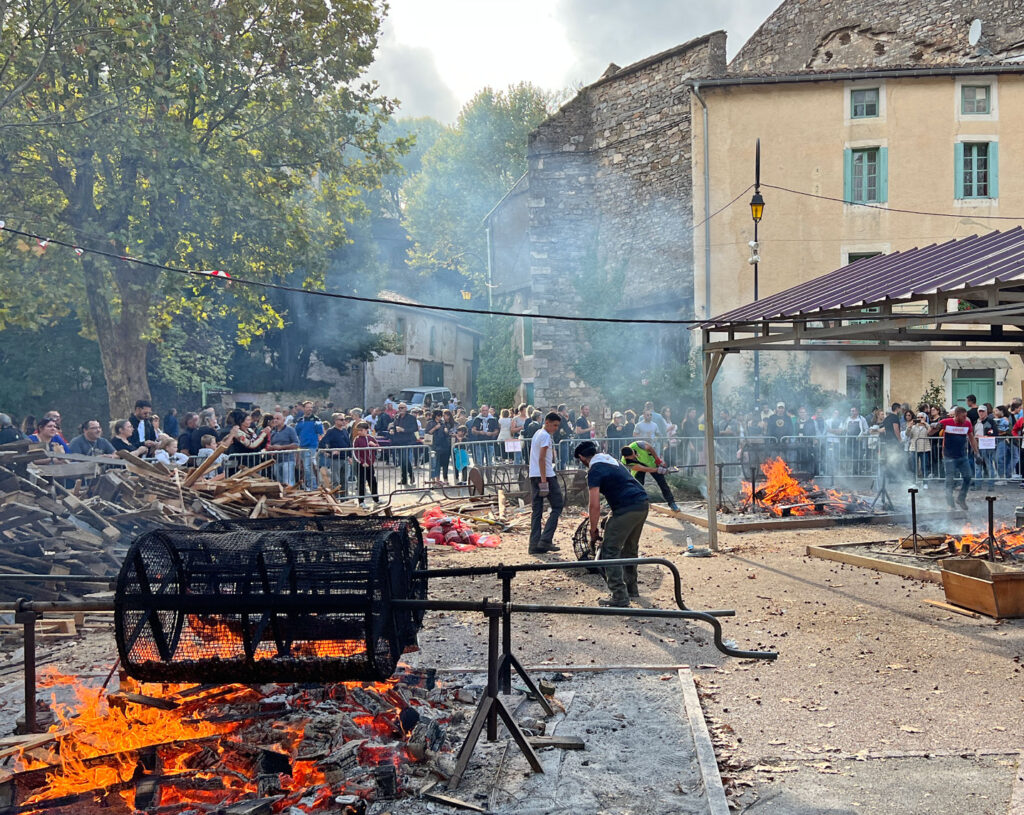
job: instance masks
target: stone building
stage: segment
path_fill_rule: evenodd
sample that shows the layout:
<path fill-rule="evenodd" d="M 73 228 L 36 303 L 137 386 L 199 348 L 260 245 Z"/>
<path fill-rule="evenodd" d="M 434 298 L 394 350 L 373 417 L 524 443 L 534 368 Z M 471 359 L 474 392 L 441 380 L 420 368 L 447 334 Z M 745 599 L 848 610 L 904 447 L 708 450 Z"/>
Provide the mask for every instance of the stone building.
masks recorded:
<path fill-rule="evenodd" d="M 516 308 L 536 313 L 599 314 L 605 316 L 689 317 L 692 313 L 691 101 L 688 79 L 725 72 L 725 33 L 718 31 L 623 68 L 611 65 L 599 80 L 586 88 L 530 134 L 527 175 L 486 219 L 491 237 L 495 292 L 514 295 Z M 595 394 L 574 367 L 585 329 L 570 322 L 532 319 L 517 334 L 523 349 L 521 398 L 539 405 L 593 400 Z M 658 354 L 686 355 L 686 331 L 674 331 L 671 340 L 642 350 Z"/>
<path fill-rule="evenodd" d="M 418 301 L 390 291 L 380 291 L 377 296 L 394 304 L 380 306 L 380 320 L 369 329 L 375 333 L 393 335 L 397 343 L 396 350 L 369 361 L 353 363 L 344 373 L 327 365 L 313 355 L 306 376 L 327 386 L 318 393 L 265 392 L 261 393 L 225 393 L 222 398 L 225 407 L 259 405 L 265 409 L 269 406 L 290 404 L 305 399 L 316 399 L 323 404 L 330 403 L 341 408 L 382 406 L 386 395 L 414 387 L 435 385 L 447 387 L 466 404 L 475 404 L 475 382 L 481 333 L 463 325 L 458 316 L 447 312 L 420 309 Z"/>
<path fill-rule="evenodd" d="M 495 280 L 500 280 L 516 230 L 528 248 L 528 274 L 517 271 L 506 291 L 524 311 L 608 316 L 699 317 L 724 311 L 754 298 L 748 243 L 752 236 L 747 187 L 753 182 L 754 140 L 762 139 L 762 181 L 807 194 L 762 190 L 769 202 L 760 230 L 760 294 L 798 284 L 860 257 L 1015 225 L 976 216 L 1024 214 L 1024 136 L 1024 21 L 1024 6 L 1017 0 L 784 0 L 727 65 L 725 32 L 715 32 L 622 69 L 614 66 L 538 128 L 529 139 L 529 172 L 489 217 Z M 945 382 L 949 396 L 980 383 L 995 401 L 1017 394 L 1024 371 L 1017 359 L 958 360 L 955 354 L 903 355 L 890 361 L 884 350 L 852 347 L 849 356 L 816 361 L 815 380 L 871 407 L 894 398 L 915 399 L 932 379 Z M 578 324 L 535 319 L 521 328 L 523 396 L 539 404 L 593 399 L 593 390 L 573 366 L 589 338 Z M 662 331 L 638 343 L 639 333 L 623 327 L 622 338 L 667 357 L 684 358 L 688 331 Z M 843 204 L 864 193 L 872 207 Z M 903 215 L 897 209 L 933 212 L 934 216 Z M 641 377 L 643 364 L 618 375 Z M 709 161 L 704 165 L 706 115 Z M 739 194 L 742 200 L 717 213 Z"/>

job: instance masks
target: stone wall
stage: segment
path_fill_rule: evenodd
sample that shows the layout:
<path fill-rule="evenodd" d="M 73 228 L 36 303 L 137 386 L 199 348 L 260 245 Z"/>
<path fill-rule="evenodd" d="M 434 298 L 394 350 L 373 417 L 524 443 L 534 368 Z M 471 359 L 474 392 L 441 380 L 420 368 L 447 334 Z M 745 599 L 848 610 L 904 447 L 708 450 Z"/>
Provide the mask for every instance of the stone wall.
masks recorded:
<path fill-rule="evenodd" d="M 612 65 L 602 79 L 583 90 L 530 136 L 528 193 L 531 308 L 542 313 L 594 314 L 594 301 L 586 292 L 609 287 L 622 295 L 605 299 L 602 316 L 614 316 L 625 308 L 634 314 L 639 303 L 649 316 L 692 316 L 693 277 L 690 137 L 691 117 L 689 79 L 723 74 L 725 67 L 725 32 L 715 32 L 622 69 Z M 572 363 L 583 337 L 578 323 L 535 319 L 533 371 L 536 404 L 593 401 L 595 395 L 574 371 Z"/>
<path fill-rule="evenodd" d="M 762 74 L 857 68 L 920 67 L 996 62 L 1021 53 L 1024 31 L 1020 16 L 1020 0 L 786 0 L 762 25 L 731 61 L 729 72 Z M 967 42 L 972 20 L 982 20 L 982 36 L 976 47 Z"/>

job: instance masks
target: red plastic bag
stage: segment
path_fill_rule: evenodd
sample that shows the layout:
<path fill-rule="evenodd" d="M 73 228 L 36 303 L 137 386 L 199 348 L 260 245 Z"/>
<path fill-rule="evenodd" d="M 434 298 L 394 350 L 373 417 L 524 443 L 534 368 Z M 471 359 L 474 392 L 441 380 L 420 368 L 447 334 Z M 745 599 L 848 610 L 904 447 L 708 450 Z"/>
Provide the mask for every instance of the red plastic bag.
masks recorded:
<path fill-rule="evenodd" d="M 439 530 L 435 530 L 426 533 L 424 537 L 427 542 L 439 545 L 445 543 L 445 536 L 443 532 Z"/>
<path fill-rule="evenodd" d="M 436 518 L 440 518 L 444 516 L 443 510 L 438 506 L 434 506 L 426 511 L 422 517 L 422 521 L 426 523 Z"/>
<path fill-rule="evenodd" d="M 499 546 L 501 542 L 501 540 L 499 536 L 495 534 L 488 534 L 486 535 L 481 535 L 476 542 L 477 546 L 485 548 L 495 548 Z"/>

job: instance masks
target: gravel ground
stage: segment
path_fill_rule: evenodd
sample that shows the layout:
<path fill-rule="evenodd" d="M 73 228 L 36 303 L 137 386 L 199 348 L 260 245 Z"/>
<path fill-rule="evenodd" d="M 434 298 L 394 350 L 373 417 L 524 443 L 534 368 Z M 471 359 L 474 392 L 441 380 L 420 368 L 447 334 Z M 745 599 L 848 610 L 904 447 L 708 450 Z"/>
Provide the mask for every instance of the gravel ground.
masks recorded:
<path fill-rule="evenodd" d="M 736 660 L 714 650 L 707 626 L 683 622 L 517 615 L 513 643 L 522 662 L 528 665 L 691 665 L 694 671 L 727 786 L 737 807 L 753 813 L 885 812 L 891 815 L 917 813 L 922 800 L 934 811 L 958 811 L 964 815 L 1006 814 L 1018 754 L 1024 749 L 1024 622 L 971 618 L 924 604 L 923 599 L 944 600 L 941 586 L 806 557 L 807 544 L 888 539 L 907 533 L 905 528 L 875 526 L 721 535 L 719 555 L 704 559 L 683 557 L 687 535 L 699 546 L 706 533 L 670 518 L 651 516 L 641 544 L 641 555 L 670 557 L 681 566 L 686 604 L 695 609 L 732 608 L 737 616 L 723 619 L 725 634 L 741 648 L 778 650 L 777 662 Z M 409 659 L 415 665 L 449 668 L 484 665 L 487 626 L 480 615 L 430 612 L 420 638 L 422 650 Z M 596 575 L 558 572 L 525 574 L 513 582 L 514 601 L 593 606 L 606 592 Z M 467 553 L 431 547 L 431 566 L 479 565 L 502 562 L 528 562 L 525 534 L 506 534 L 500 547 Z M 111 635 L 97 630 L 75 647 L 61 649 L 61 661 L 78 670 L 107 668 L 115 655 Z M 499 584 L 490 578 L 433 580 L 430 595 L 450 600 L 500 596 Z M 642 569 L 640 606 L 672 608 L 671 583 L 667 571 Z M 557 539 L 562 551 L 544 558 L 572 560 L 571 533 L 582 516 L 574 509 L 564 516 Z M 900 788 L 924 790 L 913 805 L 892 794 L 883 810 L 871 805 L 884 788 L 883 777 Z M 932 797 L 926 778 L 970 777 L 979 782 L 944 787 L 948 800 Z M 8 721 L 19 700 L 15 693 L 0 693 L 0 719 Z M 0 665 L 0 678 L 9 683 L 15 677 Z M 805 804 L 798 805 L 794 790 L 804 790 Z"/>

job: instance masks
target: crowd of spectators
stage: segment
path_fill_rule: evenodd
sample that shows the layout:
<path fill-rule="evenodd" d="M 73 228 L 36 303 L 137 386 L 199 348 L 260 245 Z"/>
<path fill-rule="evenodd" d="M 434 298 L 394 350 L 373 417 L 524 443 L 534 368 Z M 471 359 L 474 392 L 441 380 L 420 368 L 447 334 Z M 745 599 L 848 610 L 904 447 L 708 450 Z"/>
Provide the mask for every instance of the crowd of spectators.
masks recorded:
<path fill-rule="evenodd" d="M 310 400 L 269 410 L 235 408 L 220 415 L 213 407 L 181 415 L 173 408 L 160 418 L 146 399 L 137 401 L 130 417 L 110 423 L 108 440 L 99 419 L 88 419 L 69 441 L 63 432 L 60 411 L 25 417 L 19 429 L 7 414 L 0 413 L 0 444 L 25 438 L 45 445 L 54 454 L 115 456 L 120 450 L 173 467 L 195 465 L 216 454 L 219 458 L 208 472 L 229 474 L 272 457 L 275 465 L 267 473 L 285 485 L 313 491 L 322 485 L 365 501 L 379 495 L 378 468 L 387 466 L 395 482 L 392 488 L 466 484 L 469 465 L 486 467 L 498 463 L 522 464 L 544 414 L 553 411 L 561 418 L 553 437 L 559 467 L 575 467 L 571 450 L 580 440 L 594 439 L 603 451 L 619 458 L 624 447 L 637 439 L 650 444 L 666 465 L 692 468 L 704 465 L 704 416 L 691 407 L 675 422 L 671 408 L 647 402 L 641 407 L 613 411 L 607 424 L 593 417 L 587 404 L 571 410 L 563 403 L 544 410 L 526 403 L 502 408 L 486 404 L 467 409 L 454 396 L 448 405 L 411 406 L 388 397 L 381 405 L 338 411 L 330 403 L 319 405 Z M 863 417 L 857 407 L 813 410 L 803 405 L 794 411 L 781 401 L 773 409 L 734 415 L 724 408 L 717 414 L 715 426 L 717 462 L 755 467 L 769 455 L 782 455 L 795 469 L 816 474 L 875 474 L 883 460 L 890 474 L 925 480 L 944 477 L 940 432 L 932 431 L 953 410 L 938 405 L 898 403 Z M 1020 443 L 1024 421 L 1020 398 L 1007 405 L 979 405 L 970 395 L 967 414 L 979 442 L 977 479 L 1011 479 L 1020 474 Z"/>

